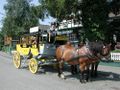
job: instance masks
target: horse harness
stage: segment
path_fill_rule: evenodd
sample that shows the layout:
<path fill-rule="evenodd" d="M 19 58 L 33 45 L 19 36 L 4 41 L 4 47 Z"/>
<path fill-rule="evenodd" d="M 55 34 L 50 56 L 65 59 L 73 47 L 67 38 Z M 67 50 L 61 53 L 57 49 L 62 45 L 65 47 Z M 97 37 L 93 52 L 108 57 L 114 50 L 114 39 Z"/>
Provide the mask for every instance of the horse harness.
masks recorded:
<path fill-rule="evenodd" d="M 91 61 L 91 58 L 100 58 L 98 56 L 93 54 L 95 52 L 93 52 L 88 48 L 90 47 L 84 46 L 86 47 L 80 47 L 85 49 L 84 50 L 87 52 L 85 55 L 79 55 L 79 48 L 77 48 L 77 49 L 72 51 L 71 53 L 73 56 L 74 57 L 67 61 L 70 62 L 80 59 L 78 58 L 86 57 L 90 59 Z M 64 60 L 64 52 L 66 49 L 64 45 L 63 45 L 59 48 L 63 51 L 62 52 L 61 60 Z"/>
<path fill-rule="evenodd" d="M 82 57 L 86 57 L 90 59 L 91 61 L 91 58 L 100 58 L 98 56 L 94 54 L 96 52 L 91 51 L 88 45 L 81 47 L 85 50 L 85 54 L 81 55 L 80 56 L 78 51 L 80 50 L 78 48 L 77 51 L 80 59 L 81 56 Z"/>

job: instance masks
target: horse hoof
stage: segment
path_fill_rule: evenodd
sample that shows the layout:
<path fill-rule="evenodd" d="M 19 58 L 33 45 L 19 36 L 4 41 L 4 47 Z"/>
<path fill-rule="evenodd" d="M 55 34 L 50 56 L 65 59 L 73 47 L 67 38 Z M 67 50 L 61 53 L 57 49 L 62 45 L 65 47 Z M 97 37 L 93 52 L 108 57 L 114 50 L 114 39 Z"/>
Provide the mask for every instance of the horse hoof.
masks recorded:
<path fill-rule="evenodd" d="M 63 79 L 65 79 L 65 76 L 62 74 L 59 76 Z"/>
<path fill-rule="evenodd" d="M 87 82 L 86 80 L 81 80 L 79 81 L 83 84 Z"/>
<path fill-rule="evenodd" d="M 73 75 L 78 74 L 78 71 L 71 71 L 72 76 Z"/>
<path fill-rule="evenodd" d="M 83 83 L 83 80 L 80 80 L 80 83 Z"/>
<path fill-rule="evenodd" d="M 63 75 L 65 74 L 59 74 L 61 75 L 57 75 L 62 79 L 66 79 L 67 78 Z"/>
<path fill-rule="evenodd" d="M 92 82 L 92 80 L 90 79 L 88 79 L 87 82 Z"/>
<path fill-rule="evenodd" d="M 75 75 L 75 72 L 70 73 L 73 75 Z"/>
<path fill-rule="evenodd" d="M 87 80 L 82 81 L 85 83 L 87 83 Z"/>
<path fill-rule="evenodd" d="M 83 85 L 84 81 L 84 80 L 80 80 L 80 81 Z"/>

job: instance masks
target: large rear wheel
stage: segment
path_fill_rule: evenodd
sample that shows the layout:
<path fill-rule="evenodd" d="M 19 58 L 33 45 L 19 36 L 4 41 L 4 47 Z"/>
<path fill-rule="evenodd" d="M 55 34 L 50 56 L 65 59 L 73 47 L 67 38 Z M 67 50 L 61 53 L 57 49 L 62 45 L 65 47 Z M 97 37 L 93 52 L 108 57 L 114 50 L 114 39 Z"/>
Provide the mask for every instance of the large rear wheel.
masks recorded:
<path fill-rule="evenodd" d="M 29 69 L 33 74 L 37 73 L 38 69 L 38 62 L 35 58 L 31 58 L 29 62 Z"/>
<path fill-rule="evenodd" d="M 21 66 L 21 62 L 20 53 L 19 52 L 15 52 L 13 55 L 13 63 L 16 68 L 20 68 Z"/>

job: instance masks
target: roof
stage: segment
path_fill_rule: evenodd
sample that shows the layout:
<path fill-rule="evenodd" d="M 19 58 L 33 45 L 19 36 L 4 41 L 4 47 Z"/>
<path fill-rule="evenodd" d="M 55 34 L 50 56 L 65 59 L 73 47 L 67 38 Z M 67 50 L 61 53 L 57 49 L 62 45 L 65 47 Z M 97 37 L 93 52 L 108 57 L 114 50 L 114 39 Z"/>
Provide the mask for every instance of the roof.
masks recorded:
<path fill-rule="evenodd" d="M 109 19 L 120 19 L 120 13 L 116 15 L 112 12 L 110 12 L 109 15 Z"/>
<path fill-rule="evenodd" d="M 41 30 L 46 30 L 50 29 L 50 26 L 48 25 L 44 25 L 40 24 L 39 27 Z"/>
<path fill-rule="evenodd" d="M 120 19 L 120 16 L 115 16 L 113 17 L 109 17 L 109 19 Z"/>
<path fill-rule="evenodd" d="M 35 26 L 30 28 L 29 33 L 42 32 L 46 31 L 50 29 L 50 26 L 48 25 L 42 25 L 40 24 L 39 26 Z"/>

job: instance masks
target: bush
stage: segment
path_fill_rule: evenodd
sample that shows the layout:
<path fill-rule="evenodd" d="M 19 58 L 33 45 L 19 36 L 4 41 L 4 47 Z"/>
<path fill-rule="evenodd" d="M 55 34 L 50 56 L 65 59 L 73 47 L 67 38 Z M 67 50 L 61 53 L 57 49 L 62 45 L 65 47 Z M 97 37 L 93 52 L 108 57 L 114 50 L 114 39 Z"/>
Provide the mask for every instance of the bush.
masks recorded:
<path fill-rule="evenodd" d="M 120 53 L 120 49 L 115 50 L 111 51 L 111 52 Z"/>

